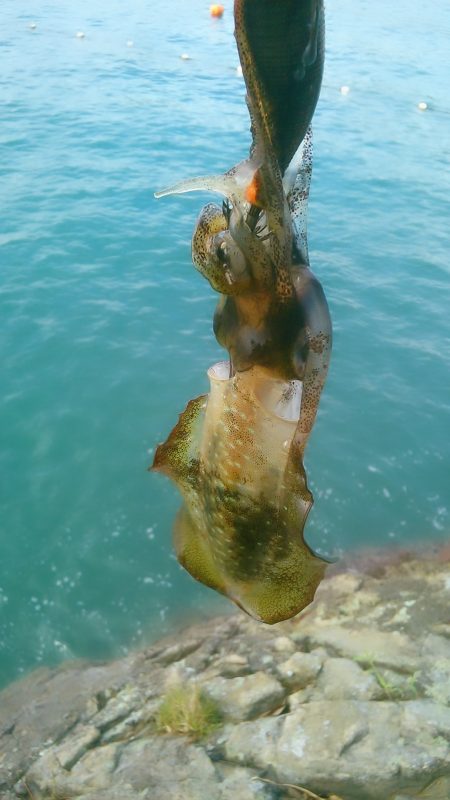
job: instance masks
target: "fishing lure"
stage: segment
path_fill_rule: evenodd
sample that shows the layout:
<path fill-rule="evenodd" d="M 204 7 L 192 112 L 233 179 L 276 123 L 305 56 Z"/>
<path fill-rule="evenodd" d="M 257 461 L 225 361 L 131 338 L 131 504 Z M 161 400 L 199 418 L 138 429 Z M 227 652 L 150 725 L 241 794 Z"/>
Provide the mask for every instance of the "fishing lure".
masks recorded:
<path fill-rule="evenodd" d="M 192 240 L 193 264 L 221 296 L 214 316 L 214 332 L 219 343 L 228 351 L 230 361 L 217 364 L 208 371 L 211 392 L 190 402 L 166 442 L 156 449 L 153 468 L 169 476 L 179 488 L 185 501 L 175 523 L 174 543 L 179 562 L 198 580 L 224 594 L 253 617 L 271 624 L 295 615 L 311 601 L 328 563 L 313 553 L 302 536 L 313 501 L 303 464 L 304 451 L 315 419 L 329 364 L 331 348 L 331 322 L 323 289 L 309 268 L 306 219 L 312 164 L 312 136 L 310 124 L 319 94 L 323 70 L 324 28 L 322 0 L 235 0 L 235 33 L 246 86 L 253 138 L 249 157 L 223 175 L 186 180 L 155 196 L 205 189 L 224 195 L 222 207 L 209 202 L 201 211 Z"/>

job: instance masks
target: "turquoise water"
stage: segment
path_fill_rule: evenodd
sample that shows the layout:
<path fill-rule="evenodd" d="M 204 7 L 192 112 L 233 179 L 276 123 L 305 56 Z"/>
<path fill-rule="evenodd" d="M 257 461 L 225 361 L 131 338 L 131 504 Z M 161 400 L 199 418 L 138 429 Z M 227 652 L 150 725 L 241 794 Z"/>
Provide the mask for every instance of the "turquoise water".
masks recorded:
<path fill-rule="evenodd" d="M 75 656 L 108 657 L 154 637 L 175 623 L 225 608 L 227 603 L 183 573 L 171 553 L 170 530 L 179 497 L 166 479 L 146 472 L 155 445 L 165 437 L 188 400 L 206 389 L 206 368 L 222 355 L 211 332 L 214 294 L 190 264 L 190 236 L 203 197 L 196 195 L 154 201 L 152 192 L 181 177 L 225 170 L 244 156 L 249 146 L 248 120 L 232 31 L 231 1 L 222 20 L 211 20 L 204 0 L 161 2 L 94 0 L 73 3 L 3 0 L 0 28 L 1 173 L 0 264 L 0 682 L 4 683 L 32 667 Z M 335 340 L 331 372 L 306 461 L 316 501 L 306 532 L 312 547 L 332 555 L 356 547 L 402 546 L 448 538 L 450 527 L 450 286 L 449 251 L 450 99 L 448 95 L 449 4 L 444 0 L 412 9 L 408 0 L 368 2 L 327 0 L 327 71 L 315 121 L 315 165 L 308 223 L 312 266 L 326 289 L 334 322 Z M 425 113 L 417 109 L 419 100 L 429 103 Z"/>

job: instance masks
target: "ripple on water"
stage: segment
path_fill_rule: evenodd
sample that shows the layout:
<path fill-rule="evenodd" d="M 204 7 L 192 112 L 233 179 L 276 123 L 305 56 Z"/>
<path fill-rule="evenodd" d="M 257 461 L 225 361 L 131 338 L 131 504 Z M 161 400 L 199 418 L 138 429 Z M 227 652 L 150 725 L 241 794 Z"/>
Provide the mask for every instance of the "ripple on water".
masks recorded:
<path fill-rule="evenodd" d="M 243 79 L 237 79 L 232 14 L 213 27 L 201 0 L 141 6 L 82 1 L 72 8 L 52 0 L 32 20 L 22 0 L 4 8 L 2 41 L 0 171 L 5 199 L 0 227 L 1 396 L 0 511 L 5 535 L 1 538 L 0 637 L 0 683 L 39 663 L 53 663 L 68 657 L 107 657 L 161 633 L 176 620 L 219 610 L 223 601 L 182 573 L 171 552 L 170 529 L 180 499 L 165 480 L 146 471 L 155 445 L 166 436 L 189 398 L 207 390 L 206 368 L 223 355 L 212 336 L 213 294 L 190 264 L 190 234 L 205 194 L 154 201 L 153 192 L 179 178 L 225 170 L 245 155 L 250 138 Z M 329 297 L 335 332 L 333 362 L 306 462 L 317 501 L 306 532 L 313 548 L 334 555 L 354 546 L 407 546 L 430 535 L 443 539 L 449 531 L 450 365 L 448 230 L 448 90 L 446 73 L 450 10 L 442 0 L 431 16 L 424 5 L 411 16 L 407 2 L 363 4 L 356 18 L 351 0 L 327 3 L 327 67 L 315 123 L 315 161 L 309 223 L 311 261 Z M 422 98 L 429 104 L 424 114 L 416 108 Z"/>

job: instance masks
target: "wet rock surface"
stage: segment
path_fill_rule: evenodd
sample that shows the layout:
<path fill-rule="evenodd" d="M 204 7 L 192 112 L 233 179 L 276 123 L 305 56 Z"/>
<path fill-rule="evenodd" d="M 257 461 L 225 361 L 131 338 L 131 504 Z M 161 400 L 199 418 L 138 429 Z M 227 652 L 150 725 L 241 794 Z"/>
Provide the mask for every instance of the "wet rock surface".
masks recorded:
<path fill-rule="evenodd" d="M 0 693 L 0 794 L 1 800 L 71 798 L 82 800 L 269 800 L 305 796 L 291 786 L 307 787 L 310 797 L 337 797 L 343 800 L 409 800 L 413 798 L 450 799 L 450 563 L 443 553 L 433 558 L 404 557 L 395 563 L 378 563 L 369 570 L 356 566 L 325 579 L 312 606 L 293 620 L 269 628 L 237 614 L 193 626 L 146 649 L 110 663 L 69 662 L 56 669 L 41 669 Z M 199 687 L 203 696 L 212 699 L 221 717 L 220 724 L 196 742 L 192 736 L 161 732 L 156 723 L 160 705 L 173 686 Z"/>

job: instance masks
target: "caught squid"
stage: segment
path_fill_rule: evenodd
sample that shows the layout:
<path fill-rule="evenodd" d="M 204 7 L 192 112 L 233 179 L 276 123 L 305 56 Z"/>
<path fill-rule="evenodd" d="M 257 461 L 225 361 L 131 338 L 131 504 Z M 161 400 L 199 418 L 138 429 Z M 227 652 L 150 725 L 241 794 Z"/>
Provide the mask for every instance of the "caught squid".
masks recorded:
<path fill-rule="evenodd" d="M 168 475 L 180 489 L 184 502 L 175 524 L 174 543 L 179 562 L 198 580 L 224 594 L 252 616 L 269 624 L 291 617 L 311 602 L 328 563 L 313 553 L 302 533 L 313 501 L 302 462 L 327 374 L 331 349 L 331 322 L 323 289 L 309 268 L 306 220 L 312 165 L 312 134 L 310 125 L 319 94 L 323 70 L 324 25 L 322 0 L 235 0 L 235 34 L 246 86 L 252 136 L 250 156 L 223 175 L 189 179 L 161 192 L 157 196 L 203 189 L 223 195 L 222 206 L 209 202 L 201 211 L 192 240 L 193 264 L 220 296 L 214 318 L 214 333 L 230 358 L 209 368 L 210 394 L 191 400 L 165 443 L 157 448 L 153 468 Z"/>

